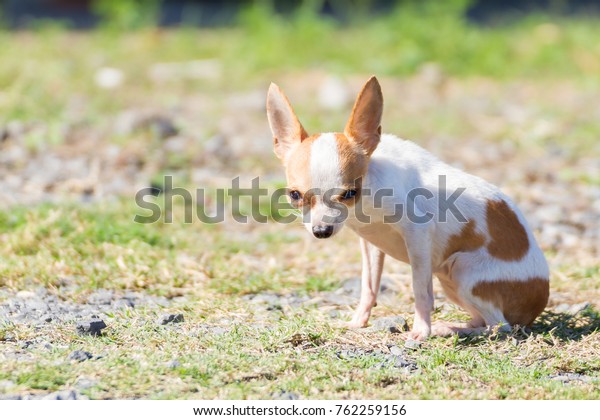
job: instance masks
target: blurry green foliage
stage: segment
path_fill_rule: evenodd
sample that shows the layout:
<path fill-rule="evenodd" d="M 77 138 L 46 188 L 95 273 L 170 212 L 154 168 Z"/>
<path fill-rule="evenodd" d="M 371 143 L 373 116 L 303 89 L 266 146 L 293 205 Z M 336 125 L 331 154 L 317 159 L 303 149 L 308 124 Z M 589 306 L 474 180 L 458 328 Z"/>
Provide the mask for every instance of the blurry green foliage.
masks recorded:
<path fill-rule="evenodd" d="M 130 30 L 155 25 L 158 18 L 161 0 L 94 0 L 92 4 L 93 11 L 102 18 L 102 25 L 111 29 Z"/>

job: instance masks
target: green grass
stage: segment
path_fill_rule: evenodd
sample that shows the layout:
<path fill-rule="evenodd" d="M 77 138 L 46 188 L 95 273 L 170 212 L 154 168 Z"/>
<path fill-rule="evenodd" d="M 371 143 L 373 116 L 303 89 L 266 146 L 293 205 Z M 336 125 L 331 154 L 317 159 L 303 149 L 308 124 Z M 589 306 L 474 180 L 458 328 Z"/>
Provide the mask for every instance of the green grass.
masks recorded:
<path fill-rule="evenodd" d="M 389 344 L 404 345 L 400 337 L 382 332 L 346 330 L 317 306 L 285 307 L 266 312 L 244 299 L 245 294 L 260 291 L 306 294 L 314 298 L 323 290 L 335 290 L 338 279 L 357 274 L 359 259 L 357 248 L 345 238 L 328 244 L 337 248 L 348 267 L 332 273 L 321 262 L 319 249 L 303 254 L 290 249 L 299 245 L 298 239 L 290 240 L 290 227 L 266 225 L 251 230 L 253 242 L 240 241 L 228 225 L 170 224 L 137 225 L 131 222 L 136 207 L 124 201 L 107 208 L 65 206 L 13 210 L 0 216 L 0 281 L 12 290 L 32 290 L 40 286 L 59 289 L 67 274 L 75 288 L 60 297 L 80 301 L 97 288 L 138 290 L 157 295 L 186 296 L 168 311 L 184 313 L 185 322 L 169 327 L 155 325 L 162 308 L 140 308 L 116 311 L 105 319 L 109 326 L 101 338 L 77 336 L 73 323 L 53 323 L 40 329 L 16 323 L 0 327 L 0 339 L 5 349 L 27 340 L 51 343 L 51 350 L 37 345 L 22 351 L 34 360 L 5 360 L 0 378 L 15 383 L 9 392 L 46 392 L 73 387 L 80 378 L 92 379 L 94 385 L 82 392 L 92 398 L 262 398 L 287 390 L 306 398 L 473 398 L 512 399 L 599 398 L 600 364 L 597 350 L 600 342 L 600 315 L 593 307 L 576 316 L 549 312 L 536 323 L 532 334 L 516 331 L 506 336 L 431 339 L 417 350 L 406 350 L 405 358 L 415 363 L 418 369 L 412 373 L 386 365 L 379 366 L 380 358 L 375 354 L 342 359 L 336 354 L 343 349 L 386 350 Z M 592 382 L 563 383 L 549 377 L 566 372 L 585 374 Z M 67 360 L 68 353 L 80 348 L 102 357 L 81 363 Z M 379 305 L 373 316 L 397 314 L 398 309 Z M 224 333 L 212 334 L 206 328 L 225 327 Z M 341 308 L 342 319 L 350 317 L 351 308 Z M 597 267 L 589 281 L 599 282 Z M 409 304 L 409 296 L 398 296 L 399 302 Z M 174 367 L 167 366 L 175 358 L 180 364 Z M 454 319 L 460 315 L 457 309 L 451 315 Z M 272 262 L 271 255 L 282 255 Z"/>

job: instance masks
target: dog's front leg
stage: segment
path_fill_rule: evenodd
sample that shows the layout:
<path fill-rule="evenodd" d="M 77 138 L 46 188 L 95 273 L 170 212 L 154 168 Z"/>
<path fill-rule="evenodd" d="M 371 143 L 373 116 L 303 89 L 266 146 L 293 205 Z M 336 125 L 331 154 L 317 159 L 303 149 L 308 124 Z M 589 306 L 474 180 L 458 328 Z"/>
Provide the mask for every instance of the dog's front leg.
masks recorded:
<path fill-rule="evenodd" d="M 409 338 L 420 341 L 427 339 L 431 333 L 431 314 L 434 302 L 432 280 L 432 262 L 430 242 L 431 239 L 429 229 L 419 229 L 406 238 L 409 259 L 412 270 L 412 280 L 413 292 L 415 300 L 415 312 L 412 330 L 407 334 Z"/>
<path fill-rule="evenodd" d="M 371 309 L 376 305 L 377 296 L 380 286 L 380 282 L 383 266 L 385 254 L 376 247 L 362 238 L 360 238 L 362 261 L 361 292 L 359 305 L 352 319 L 348 325 L 351 328 L 359 328 L 366 327 L 371 313 Z"/>

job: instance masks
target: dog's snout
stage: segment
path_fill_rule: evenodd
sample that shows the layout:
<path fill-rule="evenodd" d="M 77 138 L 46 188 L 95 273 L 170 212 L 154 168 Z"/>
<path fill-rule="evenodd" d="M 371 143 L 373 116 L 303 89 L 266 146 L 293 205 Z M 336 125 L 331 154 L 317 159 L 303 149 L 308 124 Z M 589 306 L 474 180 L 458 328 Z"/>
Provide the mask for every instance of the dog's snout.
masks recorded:
<path fill-rule="evenodd" d="M 331 225 L 326 225 L 322 226 L 313 226 L 312 229 L 313 235 L 317 238 L 322 239 L 330 237 L 333 233 L 334 227 Z"/>

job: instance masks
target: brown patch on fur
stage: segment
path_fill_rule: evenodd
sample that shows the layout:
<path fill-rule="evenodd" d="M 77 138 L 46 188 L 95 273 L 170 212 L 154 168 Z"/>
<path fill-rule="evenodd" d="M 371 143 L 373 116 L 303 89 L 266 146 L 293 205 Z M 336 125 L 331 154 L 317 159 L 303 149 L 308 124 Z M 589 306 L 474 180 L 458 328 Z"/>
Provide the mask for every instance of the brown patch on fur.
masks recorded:
<path fill-rule="evenodd" d="M 303 194 L 311 188 L 310 164 L 311 154 L 311 144 L 321 135 L 314 135 L 309 137 L 300 143 L 286 161 L 286 174 L 289 188 L 298 190 Z"/>
<path fill-rule="evenodd" d="M 542 278 L 534 277 L 524 281 L 505 280 L 493 281 L 482 281 L 476 284 L 472 290 L 472 294 L 491 303 L 501 309 L 506 320 L 512 325 L 518 324 L 524 326 L 529 326 L 544 309 L 547 305 L 549 294 L 549 280 Z"/>
<path fill-rule="evenodd" d="M 504 200 L 494 201 L 488 200 L 486 210 L 486 216 L 487 226 L 491 239 L 487 247 L 489 254 L 504 261 L 517 261 L 523 258 L 529 249 L 529 241 L 526 230 L 520 222 L 517 216 Z"/>
<path fill-rule="evenodd" d="M 345 135 L 355 143 L 360 146 L 367 155 L 371 155 L 376 148 L 380 140 L 381 132 L 381 120 L 383 108 L 383 98 L 380 85 L 378 81 L 375 77 L 371 77 L 365 84 L 357 97 L 348 121 L 344 130 Z"/>
<path fill-rule="evenodd" d="M 357 193 L 355 197 L 347 200 L 343 200 L 344 204 L 349 205 L 353 205 L 361 196 L 362 178 L 366 175 L 368 168 L 368 156 L 356 145 L 352 142 L 342 133 L 335 133 L 336 142 L 339 155 L 340 170 L 342 179 L 342 183 L 341 188 L 352 189 L 356 189 Z"/>
<path fill-rule="evenodd" d="M 267 116 L 273 135 L 274 153 L 282 160 L 284 160 L 287 152 L 297 143 L 301 142 L 309 136 L 298 119 L 287 97 L 277 85 L 271 83 L 267 96 Z"/>
<path fill-rule="evenodd" d="M 462 226 L 460 233 L 451 235 L 448 240 L 448 242 L 444 251 L 443 262 L 456 252 L 465 252 L 474 251 L 484 246 L 486 237 L 483 234 L 476 231 L 476 221 L 472 219 Z"/>

